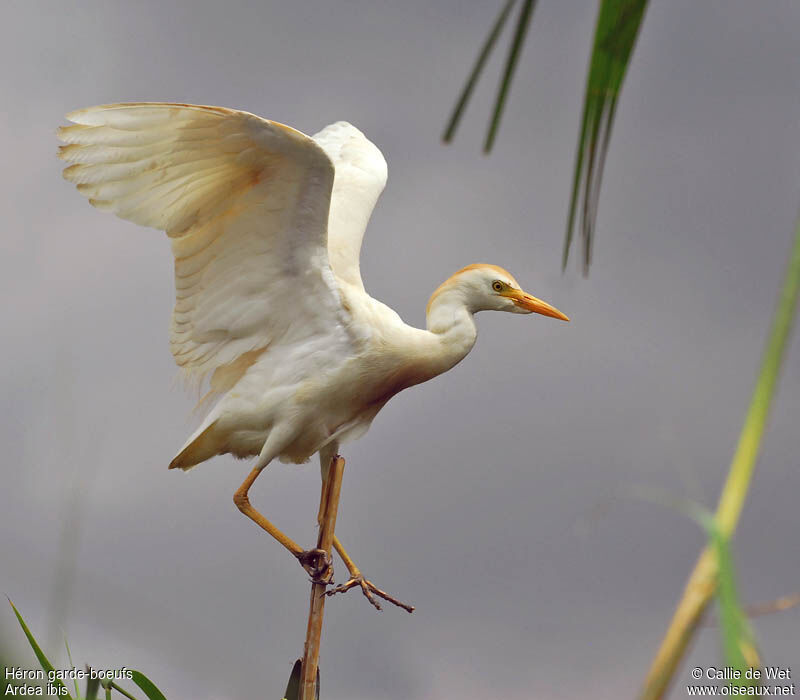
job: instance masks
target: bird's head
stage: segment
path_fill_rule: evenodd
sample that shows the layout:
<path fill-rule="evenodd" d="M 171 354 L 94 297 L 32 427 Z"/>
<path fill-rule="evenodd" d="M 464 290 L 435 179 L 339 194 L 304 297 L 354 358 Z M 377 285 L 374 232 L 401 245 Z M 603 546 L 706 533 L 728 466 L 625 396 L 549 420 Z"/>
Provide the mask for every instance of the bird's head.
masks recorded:
<path fill-rule="evenodd" d="M 524 292 L 511 274 L 501 267 L 482 263 L 467 266 L 448 278 L 433 294 L 428 304 L 428 312 L 438 300 L 442 302 L 448 300 L 465 305 L 471 313 L 487 310 L 494 310 L 525 314 L 536 313 L 566 321 L 570 321 L 567 316 L 549 304 Z"/>

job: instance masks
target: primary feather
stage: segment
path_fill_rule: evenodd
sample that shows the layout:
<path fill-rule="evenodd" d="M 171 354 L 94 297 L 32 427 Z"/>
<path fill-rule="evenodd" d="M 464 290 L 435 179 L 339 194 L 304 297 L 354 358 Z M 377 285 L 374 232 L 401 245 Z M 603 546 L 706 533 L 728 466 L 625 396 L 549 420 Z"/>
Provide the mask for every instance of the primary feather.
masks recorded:
<path fill-rule="evenodd" d="M 303 313 L 309 333 L 318 325 L 334 324 L 342 311 L 326 257 L 326 225 L 334 168 L 323 150 L 300 132 L 249 114 L 221 108 L 171 104 L 124 104 L 83 109 L 67 115 L 77 125 L 60 129 L 59 137 L 70 145 L 61 148 L 61 157 L 73 164 L 63 172 L 94 205 L 139 224 L 167 231 L 175 259 L 176 301 L 172 318 L 170 345 L 177 364 L 188 374 L 202 377 L 212 373 L 212 388 L 230 383 L 222 378 L 288 334 L 293 316 Z M 310 295 L 294 294 L 296 283 L 309 287 Z"/>

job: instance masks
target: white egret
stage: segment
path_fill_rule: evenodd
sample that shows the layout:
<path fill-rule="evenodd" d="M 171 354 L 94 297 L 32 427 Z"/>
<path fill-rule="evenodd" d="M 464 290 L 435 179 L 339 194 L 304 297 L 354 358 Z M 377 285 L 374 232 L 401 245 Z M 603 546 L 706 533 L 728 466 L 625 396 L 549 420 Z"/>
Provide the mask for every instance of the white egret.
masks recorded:
<path fill-rule="evenodd" d="M 94 206 L 133 222 L 167 232 L 175 259 L 176 301 L 171 322 L 170 345 L 176 362 L 188 377 L 208 381 L 207 401 L 216 403 L 170 464 L 170 468 L 188 469 L 216 455 L 257 456 L 254 467 L 233 498 L 239 509 L 285 546 L 314 578 L 327 577 L 331 562 L 318 550 L 305 550 L 279 530 L 250 504 L 248 491 L 259 474 L 274 458 L 300 464 L 319 452 L 323 481 L 340 444 L 363 435 L 386 402 L 400 391 L 449 370 L 468 354 L 477 337 L 473 314 L 483 310 L 536 313 L 568 321 L 560 310 L 524 292 L 508 271 L 494 265 L 474 264 L 459 270 L 435 290 L 427 306 L 427 330 L 407 326 L 392 309 L 367 294 L 360 276 L 359 255 L 365 227 L 388 176 L 382 152 L 357 129 L 344 121 L 331 124 L 312 137 L 284 125 L 245 112 L 217 107 L 167 103 L 132 103 L 91 107 L 66 115 L 75 124 L 60 129 L 60 158 L 70 163 L 63 173 Z M 337 538 L 333 543 L 348 568 L 350 579 L 339 591 L 358 585 L 377 608 L 373 593 L 403 605 L 365 579 Z"/>

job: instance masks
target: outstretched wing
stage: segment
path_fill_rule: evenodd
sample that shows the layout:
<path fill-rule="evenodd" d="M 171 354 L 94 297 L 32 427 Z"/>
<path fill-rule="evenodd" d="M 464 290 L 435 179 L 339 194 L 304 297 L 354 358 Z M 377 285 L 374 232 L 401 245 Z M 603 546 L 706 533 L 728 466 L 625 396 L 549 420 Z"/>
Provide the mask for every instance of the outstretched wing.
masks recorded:
<path fill-rule="evenodd" d="M 360 250 L 365 230 L 373 209 L 387 182 L 387 165 L 381 152 L 360 130 L 346 122 L 337 122 L 326 127 L 312 137 L 326 153 L 335 166 L 335 173 L 328 224 L 328 249 L 331 267 L 338 278 L 363 290 L 359 264 Z"/>
<path fill-rule="evenodd" d="M 162 103 L 135 103 L 93 107 L 71 113 L 66 117 L 76 125 L 60 128 L 59 137 L 68 144 L 61 147 L 60 157 L 71 164 L 63 173 L 95 206 L 142 225 L 164 230 L 170 238 L 175 259 L 176 302 L 172 318 L 170 346 L 177 363 L 187 374 L 201 378 L 210 374 L 212 392 L 228 390 L 271 345 L 299 341 L 309 337 L 330 337 L 331 342 L 347 343 L 349 315 L 342 307 L 337 284 L 329 265 L 326 232 L 334 169 L 329 157 L 312 139 L 289 127 L 244 112 L 217 107 Z"/>

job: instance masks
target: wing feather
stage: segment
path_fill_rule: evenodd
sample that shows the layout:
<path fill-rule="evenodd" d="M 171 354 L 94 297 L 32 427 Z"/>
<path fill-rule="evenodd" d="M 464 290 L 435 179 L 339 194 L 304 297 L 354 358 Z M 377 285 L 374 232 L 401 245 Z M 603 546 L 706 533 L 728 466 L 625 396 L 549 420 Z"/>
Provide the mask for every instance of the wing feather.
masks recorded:
<path fill-rule="evenodd" d="M 387 165 L 381 152 L 360 130 L 346 122 L 337 122 L 326 127 L 312 137 L 327 154 L 335 166 L 335 178 L 333 186 L 328 224 L 328 249 L 331 266 L 338 279 L 364 289 L 360 273 L 360 251 L 365 230 L 374 207 L 387 182 Z"/>
<path fill-rule="evenodd" d="M 343 308 L 327 254 L 329 209 L 335 169 L 330 157 L 314 140 L 289 127 L 243 112 L 224 108 L 168 103 L 134 103 L 91 107 L 67 115 L 73 125 L 60 128 L 61 158 L 70 164 L 63 173 L 93 205 L 141 225 L 164 230 L 170 238 L 175 259 L 176 300 L 171 324 L 170 347 L 177 364 L 189 375 L 201 377 L 211 374 L 211 392 L 228 390 L 249 366 L 273 346 L 322 335 L 346 347 L 351 340 L 348 314 Z"/>

